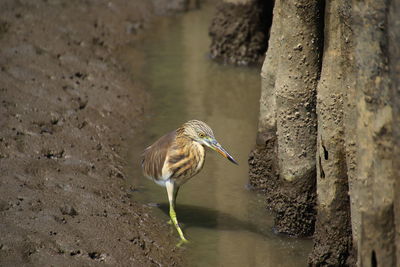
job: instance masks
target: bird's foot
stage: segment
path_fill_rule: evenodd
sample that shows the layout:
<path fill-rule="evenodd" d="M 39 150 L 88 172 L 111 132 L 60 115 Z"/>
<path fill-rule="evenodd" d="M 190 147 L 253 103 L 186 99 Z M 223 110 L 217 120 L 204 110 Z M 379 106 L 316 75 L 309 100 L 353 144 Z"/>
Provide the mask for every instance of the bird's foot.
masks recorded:
<path fill-rule="evenodd" d="M 178 242 L 176 246 L 179 247 L 181 247 L 185 244 L 191 243 L 183 236 L 181 236 L 181 240 Z"/>

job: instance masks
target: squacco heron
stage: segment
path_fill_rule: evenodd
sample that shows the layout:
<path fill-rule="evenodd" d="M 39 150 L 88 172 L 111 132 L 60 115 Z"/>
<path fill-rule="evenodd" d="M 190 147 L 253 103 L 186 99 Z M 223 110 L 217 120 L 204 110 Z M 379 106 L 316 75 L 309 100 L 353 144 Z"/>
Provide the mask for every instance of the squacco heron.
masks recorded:
<path fill-rule="evenodd" d="M 146 148 L 143 154 L 142 163 L 142 167 L 144 175 L 153 180 L 158 184 L 165 187 L 167 191 L 169 203 L 169 213 L 171 221 L 175 227 L 182 241 L 187 243 L 187 241 L 178 223 L 175 207 L 176 199 L 180 186 L 187 182 L 191 178 L 200 172 L 204 164 L 205 158 L 205 147 L 211 148 L 235 164 L 237 163 L 229 153 L 219 144 L 215 138 L 212 130 L 206 123 L 196 120 L 192 120 L 185 123 L 178 129 L 163 136 L 152 145 Z"/>

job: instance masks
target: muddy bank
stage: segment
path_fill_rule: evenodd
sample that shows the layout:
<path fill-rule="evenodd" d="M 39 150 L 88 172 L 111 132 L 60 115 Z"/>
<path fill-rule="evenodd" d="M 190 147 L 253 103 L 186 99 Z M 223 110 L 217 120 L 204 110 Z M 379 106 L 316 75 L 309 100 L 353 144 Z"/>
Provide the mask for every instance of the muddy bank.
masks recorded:
<path fill-rule="evenodd" d="M 135 40 L 152 17 L 152 6 L 146 1 L 119 0 L 115 1 L 19 1 L 7 0 L 1 2 L 0 41 L 1 48 L 0 63 L 1 96 L 0 111 L 0 230 L 0 266 L 32 265 L 79 266 L 95 265 L 100 262 L 110 265 L 148 266 L 155 265 L 180 265 L 181 260 L 168 227 L 149 215 L 149 209 L 133 202 L 129 197 L 132 191 L 124 187 L 126 177 L 123 170 L 127 139 L 135 135 L 146 107 L 147 97 L 143 89 L 130 77 L 113 57 L 113 50 L 119 46 Z"/>
<path fill-rule="evenodd" d="M 263 61 L 265 52 L 267 48 L 268 36 L 269 28 L 272 22 L 272 10 L 273 6 L 272 2 L 257 1 L 235 4 L 227 2 L 223 2 L 218 5 L 216 13 L 209 29 L 209 34 L 211 38 L 212 42 L 210 46 L 210 56 L 225 63 L 239 65 L 259 64 Z"/>

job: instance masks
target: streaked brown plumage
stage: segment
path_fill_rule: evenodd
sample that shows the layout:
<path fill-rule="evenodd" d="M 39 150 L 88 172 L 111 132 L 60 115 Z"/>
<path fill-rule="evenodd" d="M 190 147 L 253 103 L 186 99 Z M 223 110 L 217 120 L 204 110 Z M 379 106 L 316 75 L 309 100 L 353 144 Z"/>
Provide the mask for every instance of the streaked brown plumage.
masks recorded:
<path fill-rule="evenodd" d="M 153 180 L 160 185 L 166 187 L 170 205 L 170 216 L 182 240 L 186 243 L 186 240 L 176 218 L 175 207 L 175 201 L 179 187 L 200 171 L 204 165 L 205 155 L 205 145 L 216 151 L 237 165 L 235 160 L 227 153 L 215 139 L 213 132 L 209 126 L 203 122 L 196 120 L 192 120 L 185 123 L 178 129 L 163 136 L 152 145 L 147 148 L 143 153 L 142 166 L 143 172 L 145 176 Z"/>

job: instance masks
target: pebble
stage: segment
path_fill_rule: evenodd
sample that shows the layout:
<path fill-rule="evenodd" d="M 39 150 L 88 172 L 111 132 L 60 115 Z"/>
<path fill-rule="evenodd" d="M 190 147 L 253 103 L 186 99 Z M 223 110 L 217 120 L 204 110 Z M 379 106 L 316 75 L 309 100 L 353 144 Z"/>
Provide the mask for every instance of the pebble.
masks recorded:
<path fill-rule="evenodd" d="M 78 213 L 75 209 L 75 208 L 70 205 L 66 204 L 65 205 L 60 207 L 60 210 L 63 215 L 67 215 L 74 216 L 78 215 Z"/>

